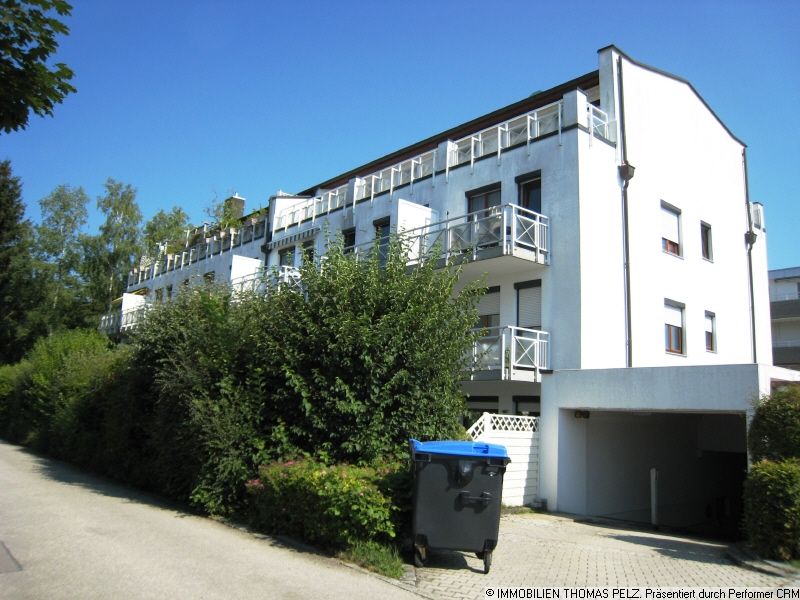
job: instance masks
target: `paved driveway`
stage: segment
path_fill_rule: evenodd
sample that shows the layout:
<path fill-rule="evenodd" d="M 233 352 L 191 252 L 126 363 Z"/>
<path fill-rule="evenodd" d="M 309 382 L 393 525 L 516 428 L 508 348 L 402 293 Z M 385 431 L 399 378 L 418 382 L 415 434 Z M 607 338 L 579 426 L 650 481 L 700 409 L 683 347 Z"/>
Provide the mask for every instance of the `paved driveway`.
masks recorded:
<path fill-rule="evenodd" d="M 685 537 L 597 524 L 580 523 L 558 516 L 530 514 L 504 516 L 501 520 L 501 535 L 489 575 L 483 575 L 483 563 L 473 555 L 464 553 L 447 553 L 433 554 L 425 568 L 417 569 L 417 589 L 424 594 L 439 599 L 465 599 L 484 598 L 485 587 L 665 587 L 669 586 L 742 587 L 772 587 L 787 584 L 786 580 L 735 565 L 726 556 L 724 544 Z"/>

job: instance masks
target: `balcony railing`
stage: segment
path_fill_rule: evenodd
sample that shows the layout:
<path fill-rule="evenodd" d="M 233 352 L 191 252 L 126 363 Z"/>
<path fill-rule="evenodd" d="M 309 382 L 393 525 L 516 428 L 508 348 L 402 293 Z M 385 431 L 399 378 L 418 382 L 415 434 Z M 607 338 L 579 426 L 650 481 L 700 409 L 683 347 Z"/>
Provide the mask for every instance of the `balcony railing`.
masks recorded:
<path fill-rule="evenodd" d="M 299 288 L 301 282 L 299 270 L 295 267 L 283 265 L 276 269 L 261 269 L 249 275 L 234 279 L 230 283 L 231 287 L 235 293 L 248 293 L 265 294 L 269 289 L 284 285 L 294 288 Z"/>
<path fill-rule="evenodd" d="M 135 328 L 145 317 L 151 306 L 150 304 L 143 304 L 132 308 L 111 312 L 101 316 L 99 330 L 108 335 L 115 335 Z"/>
<path fill-rule="evenodd" d="M 528 380 L 537 381 L 540 370 L 549 370 L 549 332 L 511 326 L 487 328 L 483 330 L 485 334 L 475 342 L 471 351 L 472 379 Z"/>
<path fill-rule="evenodd" d="M 504 255 L 519 255 L 543 264 L 549 263 L 549 219 L 540 214 L 513 204 L 505 204 L 402 232 L 402 238 L 407 245 L 412 262 L 420 257 L 429 257 L 438 244 L 443 259 L 461 257 L 475 260 L 485 257 L 494 256 L 491 249 L 496 249 Z"/>

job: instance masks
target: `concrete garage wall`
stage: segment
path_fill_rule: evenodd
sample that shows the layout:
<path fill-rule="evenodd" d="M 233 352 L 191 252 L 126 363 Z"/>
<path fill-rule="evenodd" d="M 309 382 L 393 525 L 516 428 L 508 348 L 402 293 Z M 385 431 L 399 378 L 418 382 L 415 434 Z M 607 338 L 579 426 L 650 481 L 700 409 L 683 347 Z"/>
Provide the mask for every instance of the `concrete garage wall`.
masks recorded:
<path fill-rule="evenodd" d="M 649 414 L 598 412 L 591 413 L 586 425 L 586 513 L 650 523 L 651 492 L 650 469 L 655 467 L 658 473 L 657 502 L 659 524 L 683 527 L 701 526 L 728 521 L 737 513 L 738 492 L 745 466 L 745 415 Z"/>

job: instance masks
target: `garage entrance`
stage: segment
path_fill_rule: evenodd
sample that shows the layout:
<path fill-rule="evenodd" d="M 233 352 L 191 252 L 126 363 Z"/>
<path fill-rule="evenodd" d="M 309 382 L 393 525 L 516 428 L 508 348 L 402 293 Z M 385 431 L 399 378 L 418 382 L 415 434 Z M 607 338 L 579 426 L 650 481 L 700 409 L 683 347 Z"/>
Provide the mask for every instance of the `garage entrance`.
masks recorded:
<path fill-rule="evenodd" d="M 647 523 L 655 519 L 656 524 L 692 532 L 731 538 L 738 538 L 742 512 L 742 490 L 747 467 L 746 446 L 746 419 L 744 414 L 587 411 L 562 411 L 561 418 L 581 419 L 585 438 L 585 485 L 587 514 Z"/>

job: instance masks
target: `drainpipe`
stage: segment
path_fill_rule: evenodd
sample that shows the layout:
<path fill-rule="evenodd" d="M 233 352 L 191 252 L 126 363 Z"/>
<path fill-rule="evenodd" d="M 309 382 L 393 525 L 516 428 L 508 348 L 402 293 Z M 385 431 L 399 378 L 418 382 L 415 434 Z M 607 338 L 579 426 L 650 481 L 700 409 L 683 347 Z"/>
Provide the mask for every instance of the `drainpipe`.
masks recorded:
<path fill-rule="evenodd" d="M 753 229 L 749 191 L 748 175 L 746 157 L 746 148 L 742 149 L 742 161 L 745 191 L 746 210 L 747 222 L 747 231 L 745 235 L 745 240 L 747 248 L 748 288 L 749 292 L 752 348 L 753 363 L 757 365 L 756 321 L 755 308 L 753 275 L 752 252 L 757 235 Z"/>
<path fill-rule="evenodd" d="M 622 58 L 617 57 L 617 88 L 619 103 L 619 112 L 618 119 L 620 132 L 621 152 L 621 163 L 618 168 L 619 175 L 623 183 L 621 192 L 622 204 L 623 234 L 624 297 L 625 319 L 626 368 L 632 367 L 632 337 L 630 292 L 631 288 L 630 279 L 629 259 L 630 255 L 629 248 L 628 185 L 634 174 L 634 167 L 628 163 L 624 109 L 624 96 L 622 70 Z"/>

